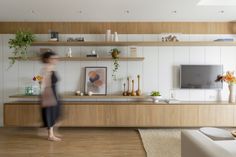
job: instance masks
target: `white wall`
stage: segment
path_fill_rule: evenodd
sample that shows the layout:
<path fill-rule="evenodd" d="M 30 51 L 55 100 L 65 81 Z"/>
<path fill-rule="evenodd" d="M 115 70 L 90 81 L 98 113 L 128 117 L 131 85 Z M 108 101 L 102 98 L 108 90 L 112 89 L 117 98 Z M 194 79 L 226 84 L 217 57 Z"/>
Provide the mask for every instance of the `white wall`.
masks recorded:
<path fill-rule="evenodd" d="M 143 62 L 138 61 L 128 62 L 124 61 L 120 62 L 120 68 L 117 75 L 122 79 L 116 82 L 112 80 L 112 61 L 104 62 L 80 62 L 76 61 L 72 62 L 68 62 L 64 61 L 59 63 L 58 70 L 61 79 L 60 86 L 60 92 L 71 92 L 79 89 L 83 92 L 83 68 L 86 66 L 108 66 L 108 93 L 118 94 L 123 89 L 122 85 L 128 75 L 135 78 L 137 74 L 141 74 L 141 79 L 142 89 L 145 94 L 149 94 L 153 90 L 159 90 L 164 97 L 168 99 L 172 93 L 177 99 L 188 101 L 215 101 L 219 99 L 218 95 L 220 91 L 221 100 L 227 100 L 228 92 L 226 84 L 223 91 L 209 90 L 182 90 L 178 88 L 179 76 L 179 64 L 224 64 L 224 71 L 231 70 L 236 70 L 236 47 L 213 46 L 206 47 L 202 46 L 179 46 L 175 47 L 137 47 L 138 55 L 146 58 Z M 32 82 L 32 77 L 40 72 L 41 62 L 26 61 L 28 62 L 18 62 L 11 68 L 7 70 L 9 63 L 8 57 L 11 56 L 11 51 L 8 47 L 8 40 L 14 36 L 12 35 L 0 35 L 0 116 L 0 127 L 2 123 L 3 116 L 2 111 L 4 102 L 12 101 L 13 100 L 7 97 L 10 95 L 24 93 L 24 87 Z M 106 55 L 107 53 L 112 47 L 82 47 L 72 47 L 73 56 L 84 56 L 94 48 L 100 55 Z M 161 35 L 120 35 L 119 38 L 123 41 L 156 41 L 161 39 Z M 178 38 L 183 41 L 209 41 L 223 36 L 221 35 L 178 35 Z M 84 36 L 88 41 L 101 40 L 105 39 L 103 35 L 60 35 L 61 39 L 64 40 L 68 37 Z M 59 54 L 64 56 L 67 51 L 68 47 L 50 47 Z M 122 50 L 122 54 L 126 56 L 129 55 L 129 47 L 118 47 Z M 38 40 L 48 40 L 48 35 L 38 35 Z M 29 53 L 34 53 L 38 52 L 40 47 L 32 47 Z M 226 37 L 236 37 L 232 35 L 223 35 Z"/>

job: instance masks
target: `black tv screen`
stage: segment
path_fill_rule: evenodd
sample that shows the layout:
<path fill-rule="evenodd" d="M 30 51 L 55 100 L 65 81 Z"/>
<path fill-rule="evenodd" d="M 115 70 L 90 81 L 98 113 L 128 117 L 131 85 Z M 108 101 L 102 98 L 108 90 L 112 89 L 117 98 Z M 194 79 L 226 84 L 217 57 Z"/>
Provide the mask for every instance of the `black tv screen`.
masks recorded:
<path fill-rule="evenodd" d="M 223 65 L 181 65 L 180 70 L 180 88 L 187 89 L 222 89 L 223 87 L 223 83 L 221 82 L 217 82 L 215 81 L 218 75 L 222 75 L 223 73 Z"/>

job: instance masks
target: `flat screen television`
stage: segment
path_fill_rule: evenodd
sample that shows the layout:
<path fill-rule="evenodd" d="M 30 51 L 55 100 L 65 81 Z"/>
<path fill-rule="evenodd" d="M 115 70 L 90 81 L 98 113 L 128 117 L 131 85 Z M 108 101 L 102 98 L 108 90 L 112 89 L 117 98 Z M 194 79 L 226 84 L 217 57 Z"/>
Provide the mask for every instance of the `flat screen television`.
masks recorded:
<path fill-rule="evenodd" d="M 215 81 L 218 75 L 222 75 L 223 73 L 223 65 L 181 65 L 180 68 L 180 88 L 183 89 L 222 89 L 223 87 L 223 83 L 221 82 L 217 82 Z"/>

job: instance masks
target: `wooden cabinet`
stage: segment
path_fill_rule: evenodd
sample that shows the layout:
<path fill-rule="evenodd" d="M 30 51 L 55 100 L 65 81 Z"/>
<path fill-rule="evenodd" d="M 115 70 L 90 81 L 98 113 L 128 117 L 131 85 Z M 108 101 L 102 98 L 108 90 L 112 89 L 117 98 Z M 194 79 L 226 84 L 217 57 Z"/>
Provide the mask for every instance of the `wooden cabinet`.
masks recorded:
<path fill-rule="evenodd" d="M 154 104 L 151 102 L 68 102 L 64 104 L 62 126 L 67 127 L 198 127 L 205 126 L 228 127 L 232 127 L 236 126 L 236 106 L 227 104 L 164 104 Z M 4 104 L 4 126 L 30 127 L 42 126 L 40 107 L 38 103 L 19 103 L 8 103 Z"/>

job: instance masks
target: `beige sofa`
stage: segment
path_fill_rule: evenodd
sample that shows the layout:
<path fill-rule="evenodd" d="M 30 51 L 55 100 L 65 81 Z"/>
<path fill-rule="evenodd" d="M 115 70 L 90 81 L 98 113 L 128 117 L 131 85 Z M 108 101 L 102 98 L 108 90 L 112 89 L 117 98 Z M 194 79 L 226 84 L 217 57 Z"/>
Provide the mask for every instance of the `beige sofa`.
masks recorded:
<path fill-rule="evenodd" d="M 181 132 L 181 156 L 184 157 L 236 157 L 236 140 L 229 140 L 215 141 L 205 135 L 199 131 L 197 130 L 186 130 Z"/>

